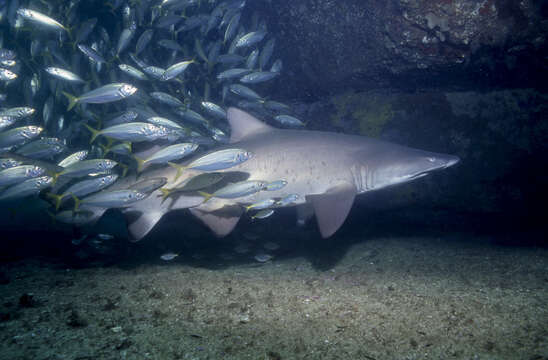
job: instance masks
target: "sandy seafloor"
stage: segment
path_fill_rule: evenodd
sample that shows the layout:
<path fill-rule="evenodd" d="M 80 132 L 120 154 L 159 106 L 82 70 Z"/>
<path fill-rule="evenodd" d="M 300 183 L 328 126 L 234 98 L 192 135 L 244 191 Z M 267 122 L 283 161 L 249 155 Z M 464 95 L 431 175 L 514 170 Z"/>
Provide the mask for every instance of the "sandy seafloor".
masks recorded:
<path fill-rule="evenodd" d="M 181 255 L 173 261 L 116 266 L 69 269 L 63 264 L 37 258 L 2 265 L 0 340 L 0 359 L 371 359 L 548 359 L 548 248 L 498 246 L 491 239 L 454 234 L 449 237 L 420 237 L 372 238 L 352 244 L 335 263 L 323 268 L 311 257 L 292 256 L 286 252 L 265 263 L 216 259 L 220 266 Z"/>

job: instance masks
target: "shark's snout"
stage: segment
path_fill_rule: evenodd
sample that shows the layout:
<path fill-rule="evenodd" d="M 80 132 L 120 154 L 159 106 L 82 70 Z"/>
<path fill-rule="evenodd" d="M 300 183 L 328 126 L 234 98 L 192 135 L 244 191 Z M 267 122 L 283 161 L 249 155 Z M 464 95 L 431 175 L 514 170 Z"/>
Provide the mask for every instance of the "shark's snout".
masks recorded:
<path fill-rule="evenodd" d="M 448 158 L 446 163 L 444 167 L 443 167 L 444 169 L 454 165 L 460 162 L 460 158 L 458 156 L 448 155 Z"/>

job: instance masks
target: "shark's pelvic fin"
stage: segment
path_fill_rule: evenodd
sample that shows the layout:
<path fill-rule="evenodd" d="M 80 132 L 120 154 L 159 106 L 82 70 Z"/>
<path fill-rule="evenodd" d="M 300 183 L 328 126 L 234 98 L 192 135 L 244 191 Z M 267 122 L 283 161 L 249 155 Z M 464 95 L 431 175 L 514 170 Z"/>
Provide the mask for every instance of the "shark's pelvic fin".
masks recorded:
<path fill-rule="evenodd" d="M 216 236 L 222 237 L 228 235 L 234 228 L 240 219 L 241 213 L 239 214 L 235 213 L 234 215 L 223 214 L 223 216 L 216 215 L 215 213 L 210 213 L 202 211 L 196 208 L 190 208 L 189 211 L 200 220 L 214 232 Z"/>
<path fill-rule="evenodd" d="M 345 183 L 328 190 L 326 193 L 318 195 L 312 195 L 306 196 L 307 202 L 311 202 L 313 206 L 320 232 L 323 238 L 327 238 L 336 232 L 343 223 L 347 216 L 352 206 L 356 193 L 354 185 L 347 183 Z"/>
<path fill-rule="evenodd" d="M 240 141 L 244 138 L 253 135 L 273 130 L 274 128 L 270 126 L 249 114 L 243 111 L 232 107 L 227 110 L 227 118 L 231 128 L 231 132 L 230 143 L 234 143 Z"/>
<path fill-rule="evenodd" d="M 132 211 L 124 212 L 124 215 L 128 224 L 128 229 L 130 236 L 131 234 L 130 240 L 134 242 L 140 241 L 144 237 L 148 234 L 157 223 L 164 214 L 163 212 L 159 211 L 148 211 L 144 213 Z"/>

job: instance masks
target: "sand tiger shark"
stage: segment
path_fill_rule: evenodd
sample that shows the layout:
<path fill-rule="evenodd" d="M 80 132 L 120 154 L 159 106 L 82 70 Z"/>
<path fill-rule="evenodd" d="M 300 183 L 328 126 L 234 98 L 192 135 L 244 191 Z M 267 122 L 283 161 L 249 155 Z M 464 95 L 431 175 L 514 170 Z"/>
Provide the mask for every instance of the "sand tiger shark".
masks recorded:
<path fill-rule="evenodd" d="M 288 184 L 277 191 L 261 191 L 237 199 L 225 199 L 213 198 L 205 202 L 201 195 L 180 193 L 163 200 L 160 191 L 156 191 L 146 198 L 123 210 L 128 220 L 128 231 L 135 240 L 139 240 L 149 233 L 163 215 L 172 210 L 187 208 L 218 236 L 224 236 L 231 232 L 244 212 L 242 205 L 255 203 L 270 198 L 278 199 L 295 193 L 297 200 L 289 206 L 297 206 L 298 222 L 304 222 L 314 215 L 322 237 L 327 238 L 334 234 L 342 225 L 352 207 L 356 195 L 412 181 L 440 169 L 445 169 L 460 161 L 456 156 L 419 150 L 367 137 L 320 131 L 281 129 L 272 127 L 240 109 L 228 108 L 227 116 L 231 131 L 229 143 L 211 150 L 216 151 L 225 148 L 239 148 L 252 152 L 250 160 L 220 172 L 243 175 L 243 179 L 269 181 L 285 180 Z M 166 187 L 171 188 L 175 187 L 200 173 L 194 170 L 184 170 L 176 180 L 177 169 L 165 166 L 144 172 L 139 176 L 139 180 L 163 177 L 168 181 Z M 133 175 L 116 182 L 115 187 L 127 186 L 137 181 Z"/>

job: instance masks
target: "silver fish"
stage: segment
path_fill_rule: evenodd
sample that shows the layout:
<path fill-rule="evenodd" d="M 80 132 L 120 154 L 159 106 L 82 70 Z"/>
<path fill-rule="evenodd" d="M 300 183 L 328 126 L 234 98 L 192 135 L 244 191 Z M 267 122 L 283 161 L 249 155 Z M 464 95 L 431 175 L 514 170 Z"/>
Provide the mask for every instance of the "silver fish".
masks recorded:
<path fill-rule="evenodd" d="M 226 119 L 227 113 L 226 115 L 226 110 L 214 103 L 206 101 L 202 101 L 201 104 L 202 106 L 209 114 L 214 116 L 219 119 Z"/>
<path fill-rule="evenodd" d="M 244 35 L 237 40 L 235 45 L 237 49 L 238 48 L 245 47 L 249 47 L 263 40 L 267 32 L 260 30 L 257 31 L 251 32 Z"/>
<path fill-rule="evenodd" d="M 238 84 L 233 84 L 229 86 L 230 91 L 238 95 L 246 98 L 252 100 L 264 100 L 261 96 L 251 89 L 245 86 Z"/>
<path fill-rule="evenodd" d="M 223 71 L 216 76 L 218 80 L 224 80 L 239 77 L 245 76 L 251 72 L 251 70 L 246 68 L 234 68 Z"/>
<path fill-rule="evenodd" d="M 134 142 L 149 141 L 153 141 L 167 136 L 167 132 L 166 128 L 157 126 L 149 123 L 137 122 L 132 122 L 112 126 L 101 130 L 96 130 L 85 124 L 84 125 L 89 129 L 92 134 L 90 142 L 92 142 L 100 135 L 107 136 L 118 140 Z"/>
<path fill-rule="evenodd" d="M 9 70 L 4 68 L 0 68 L 0 80 L 3 81 L 8 81 L 16 79 L 18 76 L 17 74 Z"/>
<path fill-rule="evenodd" d="M 72 185 L 61 194 L 46 194 L 54 200 L 55 209 L 58 210 L 62 204 L 64 200 L 72 195 L 79 197 L 85 196 L 92 193 L 99 191 L 107 187 L 112 184 L 118 179 L 118 175 L 114 174 L 111 174 L 100 177 L 90 178 L 76 183 Z"/>
<path fill-rule="evenodd" d="M 73 153 L 60 161 L 57 165 L 61 167 L 67 167 L 75 163 L 83 160 L 87 157 L 88 153 L 88 150 L 81 150 L 83 151 L 78 151 L 74 153 Z"/>
<path fill-rule="evenodd" d="M 80 177 L 88 175 L 94 173 L 103 173 L 113 168 L 118 164 L 116 161 L 108 159 L 92 159 L 88 160 L 84 160 L 77 162 L 65 167 L 57 176 L 74 177 Z"/>
<path fill-rule="evenodd" d="M 41 13 L 34 10 L 23 8 L 17 9 L 17 14 L 25 19 L 54 29 L 68 31 L 68 29 L 57 21 Z"/>
<path fill-rule="evenodd" d="M 36 195 L 53 184 L 53 178 L 49 176 L 43 176 L 39 177 L 28 179 L 18 184 L 13 185 L 1 193 L 0 194 L 0 200 L 4 200 L 21 198 L 33 195 Z"/>
<path fill-rule="evenodd" d="M 160 164 L 181 159 L 187 156 L 195 151 L 198 147 L 198 145 L 194 143 L 181 143 L 168 146 L 156 152 L 144 160 L 137 157 L 135 157 L 138 163 L 138 172 L 141 172 L 144 166 L 148 164 Z"/>
<path fill-rule="evenodd" d="M 27 126 L 11 129 L 4 132 L 0 133 L 0 148 L 6 148 L 24 143 L 29 140 L 31 140 L 38 136 L 43 130 L 43 128 L 36 126 L 30 125 L 32 126 Z"/>
<path fill-rule="evenodd" d="M 149 95 L 156 100 L 168 105 L 175 107 L 182 107 L 185 105 L 180 100 L 173 96 L 169 94 L 162 92 L 151 92 Z"/>
<path fill-rule="evenodd" d="M 35 113 L 35 109 L 30 107 L 15 107 L 13 108 L 12 108 L 0 110 L 0 116 L 8 116 L 15 117 L 19 119 L 31 116 Z"/>
<path fill-rule="evenodd" d="M 288 183 L 287 181 L 283 180 L 277 180 L 268 183 L 265 189 L 267 191 L 274 191 L 279 190 L 285 187 Z"/>
<path fill-rule="evenodd" d="M 121 70 L 132 77 L 137 79 L 140 80 L 147 80 L 147 78 L 145 74 L 141 71 L 130 65 L 126 64 L 119 64 L 118 66 L 120 70 Z"/>
<path fill-rule="evenodd" d="M 45 169 L 39 166 L 33 165 L 22 165 L 6 169 L 0 171 L 0 186 L 5 186 L 14 184 L 23 181 L 27 179 L 41 176 L 45 173 Z"/>
<path fill-rule="evenodd" d="M 72 82 L 80 83 L 84 83 L 85 81 L 79 76 L 71 71 L 60 68 L 54 67 L 46 67 L 44 70 L 49 74 L 59 79 Z"/>
<path fill-rule="evenodd" d="M 78 103 L 91 103 L 100 104 L 112 102 L 124 99 L 134 94 L 138 89 L 132 85 L 124 83 L 113 83 L 111 84 L 105 85 L 84 94 L 78 97 L 73 96 L 65 92 L 62 93 L 69 99 L 69 103 L 67 111 L 69 111 Z"/>
<path fill-rule="evenodd" d="M 140 192 L 136 190 L 126 189 L 121 190 L 103 191 L 89 196 L 80 200 L 75 198 L 75 211 L 82 205 L 93 207 L 112 208 L 126 207 L 135 202 L 145 199 L 148 195 L 148 194 Z"/>
<path fill-rule="evenodd" d="M 66 150 L 66 146 L 62 140 L 55 138 L 44 137 L 26 144 L 16 150 L 16 153 L 20 155 L 35 159 L 50 158 L 61 153 Z"/>
<path fill-rule="evenodd" d="M 278 115 L 274 117 L 276 121 L 280 122 L 282 125 L 289 126 L 305 126 L 305 124 L 300 120 L 292 116 L 288 115 Z"/>
<path fill-rule="evenodd" d="M 195 63 L 194 59 L 189 61 L 185 61 L 177 63 L 168 67 L 162 75 L 160 80 L 166 81 L 170 80 L 176 77 L 182 73 L 187 69 L 189 65 Z"/>
<path fill-rule="evenodd" d="M 252 219 L 263 219 L 268 217 L 272 215 L 275 211 L 272 209 L 264 209 L 251 216 Z M 266 261 L 268 260 L 264 260 L 262 261 Z M 271 257 L 268 259 L 269 260 Z M 257 260 L 260 261 L 262 260 Z"/>
<path fill-rule="evenodd" d="M 212 194 L 202 193 L 205 198 L 204 202 L 213 197 L 227 199 L 232 199 L 242 197 L 253 194 L 264 189 L 267 183 L 265 181 L 251 180 L 246 181 L 242 181 L 230 184 L 216 191 Z"/>
<path fill-rule="evenodd" d="M 254 84 L 263 82 L 268 81 L 274 78 L 279 75 L 279 73 L 271 72 L 252 72 L 254 73 L 247 74 L 240 78 L 240 82 L 248 84 Z"/>

